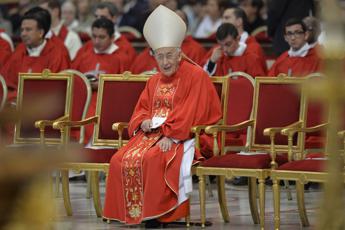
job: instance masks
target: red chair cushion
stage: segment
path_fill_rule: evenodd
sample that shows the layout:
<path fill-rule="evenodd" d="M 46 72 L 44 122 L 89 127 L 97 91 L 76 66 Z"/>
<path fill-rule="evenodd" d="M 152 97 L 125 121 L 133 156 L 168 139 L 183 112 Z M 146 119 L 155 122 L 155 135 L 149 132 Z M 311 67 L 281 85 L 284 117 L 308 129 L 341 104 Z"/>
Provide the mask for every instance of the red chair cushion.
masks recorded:
<path fill-rule="evenodd" d="M 323 148 L 325 145 L 325 137 L 319 136 L 310 136 L 306 138 L 305 143 L 305 147 L 306 149 L 310 149 Z"/>
<path fill-rule="evenodd" d="M 227 133 L 229 134 L 226 134 L 225 141 L 225 146 L 244 146 L 246 142 L 246 135 L 240 135 L 231 133 Z"/>
<path fill-rule="evenodd" d="M 325 158 L 325 154 L 323 153 L 310 153 L 306 154 L 305 160 L 306 158 L 308 160 L 309 159 L 324 158 Z"/>
<path fill-rule="evenodd" d="M 201 166 L 206 167 L 211 167 L 232 168 L 251 168 L 255 169 L 256 168 L 260 169 L 269 168 L 271 159 L 269 155 L 268 154 L 260 155 L 251 155 L 253 156 L 234 154 L 227 154 L 227 155 L 216 157 L 211 158 L 203 162 L 201 162 Z"/>
<path fill-rule="evenodd" d="M 304 171 L 319 172 L 323 172 L 325 169 L 325 160 L 302 160 L 298 161 L 295 161 L 289 162 L 280 166 L 277 170 L 281 170 L 298 171 Z"/>

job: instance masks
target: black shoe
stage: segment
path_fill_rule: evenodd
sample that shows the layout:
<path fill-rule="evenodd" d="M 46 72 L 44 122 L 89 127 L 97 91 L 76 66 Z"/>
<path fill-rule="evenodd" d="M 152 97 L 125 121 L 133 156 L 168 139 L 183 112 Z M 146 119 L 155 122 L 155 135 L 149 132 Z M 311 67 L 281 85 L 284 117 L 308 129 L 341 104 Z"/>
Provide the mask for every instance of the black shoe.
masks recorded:
<path fill-rule="evenodd" d="M 69 178 L 69 181 L 79 181 L 86 182 L 86 176 L 84 175 L 79 175 L 81 176 L 76 176 Z"/>
<path fill-rule="evenodd" d="M 145 228 L 149 228 L 154 229 L 159 228 L 163 228 L 168 224 L 160 222 L 156 219 L 153 219 L 145 221 Z"/>
<path fill-rule="evenodd" d="M 246 177 L 236 177 L 232 180 L 232 184 L 236 186 L 239 186 L 248 185 L 248 178 Z"/>

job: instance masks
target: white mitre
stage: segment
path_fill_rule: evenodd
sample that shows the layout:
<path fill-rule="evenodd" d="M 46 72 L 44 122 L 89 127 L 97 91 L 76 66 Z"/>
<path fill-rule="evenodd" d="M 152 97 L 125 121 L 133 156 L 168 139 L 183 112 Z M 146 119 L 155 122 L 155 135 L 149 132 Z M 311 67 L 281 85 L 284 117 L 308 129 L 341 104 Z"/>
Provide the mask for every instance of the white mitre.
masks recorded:
<path fill-rule="evenodd" d="M 173 11 L 163 5 L 159 5 L 150 15 L 147 19 L 144 26 L 143 33 L 146 40 L 150 46 L 154 50 L 164 47 L 180 47 L 185 37 L 186 31 L 186 25 L 182 19 Z"/>

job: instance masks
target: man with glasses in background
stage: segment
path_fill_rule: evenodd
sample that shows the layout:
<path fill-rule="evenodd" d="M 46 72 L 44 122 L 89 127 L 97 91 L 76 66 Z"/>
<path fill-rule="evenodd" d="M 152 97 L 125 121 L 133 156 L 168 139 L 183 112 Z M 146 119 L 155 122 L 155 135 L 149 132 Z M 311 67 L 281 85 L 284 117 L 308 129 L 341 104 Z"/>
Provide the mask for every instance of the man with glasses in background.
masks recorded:
<path fill-rule="evenodd" d="M 299 19 L 293 18 L 288 20 L 285 26 L 284 37 L 290 48 L 289 50 L 280 55 L 270 70 L 268 76 L 276 76 L 281 73 L 284 73 L 290 76 L 305 76 L 309 74 L 314 72 L 318 72 L 320 68 L 320 60 L 315 49 L 308 42 L 309 33 L 305 24 Z"/>

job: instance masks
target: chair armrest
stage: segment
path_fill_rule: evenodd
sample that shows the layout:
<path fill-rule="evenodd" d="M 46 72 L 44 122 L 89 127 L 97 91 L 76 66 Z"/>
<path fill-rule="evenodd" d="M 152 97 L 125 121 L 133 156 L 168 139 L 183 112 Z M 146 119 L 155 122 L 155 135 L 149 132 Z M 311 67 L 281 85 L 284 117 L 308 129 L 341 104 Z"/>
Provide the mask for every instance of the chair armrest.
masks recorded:
<path fill-rule="evenodd" d="M 205 130 L 205 133 L 209 134 L 213 134 L 213 135 L 219 132 L 223 132 L 221 131 L 228 132 L 232 132 L 247 128 L 254 125 L 254 120 L 249 120 L 233 125 L 215 125 L 207 126 Z"/>
<path fill-rule="evenodd" d="M 201 131 L 205 129 L 208 126 L 204 125 L 196 125 L 198 126 L 193 126 L 191 129 L 191 133 L 193 133 L 195 137 L 195 148 L 199 150 L 200 150 L 200 135 Z"/>
<path fill-rule="evenodd" d="M 77 121 L 58 121 L 53 123 L 53 128 L 55 129 L 59 129 L 61 130 L 65 128 L 66 127 L 79 127 L 90 124 L 94 123 L 98 123 L 98 116 L 94 116 L 83 120 Z"/>
<path fill-rule="evenodd" d="M 281 134 L 287 136 L 293 136 L 295 133 L 300 132 L 307 133 L 311 133 L 319 131 L 324 130 L 328 127 L 328 123 L 324 123 L 324 124 L 317 125 L 312 127 L 303 128 L 295 127 L 288 127 L 281 130 Z M 345 129 L 344 132 L 345 134 Z"/>
<path fill-rule="evenodd" d="M 208 134 L 212 134 L 213 136 L 213 154 L 215 155 L 219 155 L 219 149 L 217 137 L 219 132 L 232 132 L 244 129 L 250 127 L 254 125 L 254 120 L 249 120 L 233 125 L 215 125 L 207 126 L 205 130 L 205 133 Z"/>
<path fill-rule="evenodd" d="M 45 128 L 48 126 L 53 126 L 53 123 L 59 121 L 64 121 L 68 119 L 69 117 L 69 115 L 65 115 L 55 120 L 40 120 L 35 122 L 35 127 L 40 129 L 40 144 L 43 146 L 45 143 Z"/>
<path fill-rule="evenodd" d="M 129 125 L 127 122 L 117 122 L 112 125 L 112 130 L 117 131 L 119 136 L 118 141 L 119 148 L 120 147 L 124 146 L 123 145 L 123 131 L 126 127 L 127 129 Z"/>
<path fill-rule="evenodd" d="M 338 136 L 343 139 L 345 138 L 345 130 L 340 131 L 338 132 Z"/>

